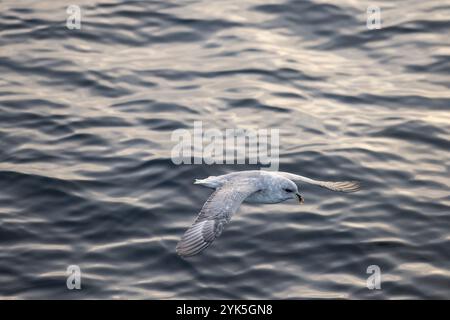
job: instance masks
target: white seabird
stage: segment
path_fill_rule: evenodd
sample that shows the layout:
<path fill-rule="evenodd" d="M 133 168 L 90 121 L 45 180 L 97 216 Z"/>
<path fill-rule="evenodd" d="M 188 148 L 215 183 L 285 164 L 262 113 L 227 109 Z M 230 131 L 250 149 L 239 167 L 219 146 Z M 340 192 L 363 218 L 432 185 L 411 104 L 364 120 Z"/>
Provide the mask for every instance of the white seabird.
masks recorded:
<path fill-rule="evenodd" d="M 342 192 L 356 192 L 361 188 L 358 181 L 347 181 L 335 182 L 315 180 L 302 176 L 285 172 L 275 172 L 253 170 L 249 171 L 242 171 L 219 176 L 211 176 L 205 179 L 197 180 L 193 183 L 216 189 L 205 203 L 195 221 L 182 237 L 175 249 L 180 256 L 185 257 L 196 255 L 208 247 L 221 233 L 224 227 L 230 220 L 232 216 L 243 202 L 269 204 L 282 202 L 294 198 L 303 204 L 303 199 L 295 182 L 304 182 L 322 187 L 330 190 Z"/>

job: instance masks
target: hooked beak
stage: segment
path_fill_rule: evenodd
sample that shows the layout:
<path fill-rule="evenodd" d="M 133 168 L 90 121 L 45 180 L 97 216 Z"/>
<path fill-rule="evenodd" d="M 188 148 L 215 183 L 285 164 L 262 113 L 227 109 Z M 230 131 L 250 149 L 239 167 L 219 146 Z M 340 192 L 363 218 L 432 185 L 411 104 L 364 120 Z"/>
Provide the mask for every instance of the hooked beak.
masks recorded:
<path fill-rule="evenodd" d="M 295 195 L 298 199 L 299 203 L 302 204 L 304 203 L 304 200 L 302 196 L 298 193 L 295 194 Z"/>

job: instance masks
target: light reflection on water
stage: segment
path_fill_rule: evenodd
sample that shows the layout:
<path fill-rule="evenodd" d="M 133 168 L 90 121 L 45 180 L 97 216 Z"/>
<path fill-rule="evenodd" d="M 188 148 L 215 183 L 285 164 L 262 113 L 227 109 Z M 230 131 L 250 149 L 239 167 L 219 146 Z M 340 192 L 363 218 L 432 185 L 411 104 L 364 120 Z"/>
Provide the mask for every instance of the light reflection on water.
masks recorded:
<path fill-rule="evenodd" d="M 402 2 L 381 1 L 383 29 L 367 31 L 365 11 L 369 2 L 342 1 L 338 4 L 325 1 L 164 1 L 107 1 L 77 1 L 83 12 L 82 30 L 67 30 L 64 25 L 69 1 L 5 1 L 0 14 L 0 189 L 0 297 L 5 298 L 334 298 L 448 298 L 450 292 L 449 211 L 449 61 L 448 15 L 450 7 L 440 1 Z M 192 185 L 193 179 L 253 168 L 249 166 L 175 166 L 171 161 L 171 132 L 178 128 L 191 129 L 195 121 L 203 121 L 204 128 L 280 128 L 280 169 L 326 180 L 359 179 L 365 188 L 353 195 L 334 194 L 311 186 L 301 186 L 307 203 L 301 208 L 290 203 L 268 206 L 244 205 L 215 245 L 200 256 L 185 261 L 176 256 L 174 247 L 209 195 L 208 190 Z M 83 271 L 83 289 L 76 293 L 66 290 L 66 267 L 77 263 Z M 373 291 L 366 289 L 366 267 L 379 264 L 383 274 L 382 290 Z"/>

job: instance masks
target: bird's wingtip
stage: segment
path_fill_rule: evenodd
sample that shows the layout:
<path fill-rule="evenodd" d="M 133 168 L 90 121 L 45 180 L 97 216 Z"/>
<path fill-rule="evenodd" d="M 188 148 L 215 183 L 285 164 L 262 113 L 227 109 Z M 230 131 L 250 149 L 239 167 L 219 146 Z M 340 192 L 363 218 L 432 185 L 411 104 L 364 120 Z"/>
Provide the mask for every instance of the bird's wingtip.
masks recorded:
<path fill-rule="evenodd" d="M 343 187 L 342 185 L 342 191 L 344 192 L 351 193 L 356 192 L 361 190 L 362 186 L 360 181 L 347 181 Z"/>

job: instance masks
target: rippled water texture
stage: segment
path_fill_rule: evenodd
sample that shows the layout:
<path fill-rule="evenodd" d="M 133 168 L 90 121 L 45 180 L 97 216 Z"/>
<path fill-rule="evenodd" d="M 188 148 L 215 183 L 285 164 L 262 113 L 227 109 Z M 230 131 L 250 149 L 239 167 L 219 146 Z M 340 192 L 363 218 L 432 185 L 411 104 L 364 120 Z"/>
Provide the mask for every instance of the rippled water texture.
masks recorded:
<path fill-rule="evenodd" d="M 450 160 L 450 1 L 376 1 L 381 8 L 382 30 L 367 30 L 365 13 L 370 1 L 229 1 L 95 1 L 79 0 L 75 1 L 1 1 L 0 18 L 0 298 L 124 299 L 323 298 L 365 299 L 450 298 Z M 204 128 L 280 128 L 280 169 L 326 180 L 361 179 L 364 189 L 356 194 L 338 194 L 307 185 L 301 186 L 305 202 L 303 207 L 291 202 L 275 205 L 243 205 L 220 238 L 203 254 L 184 261 L 175 254 L 176 243 L 210 194 L 208 189 L 192 185 L 193 179 L 256 167 L 249 165 L 174 165 L 171 160 L 171 134 L 174 129 L 191 129 L 195 121 L 203 121 Z M 77 264 L 82 269 L 82 289 L 70 291 L 66 288 L 66 268 Z M 82 11 L 82 30 L 66 29 L 67 5 L 78 4 Z M 367 266 L 378 265 L 382 273 L 381 291 L 366 288 Z"/>

